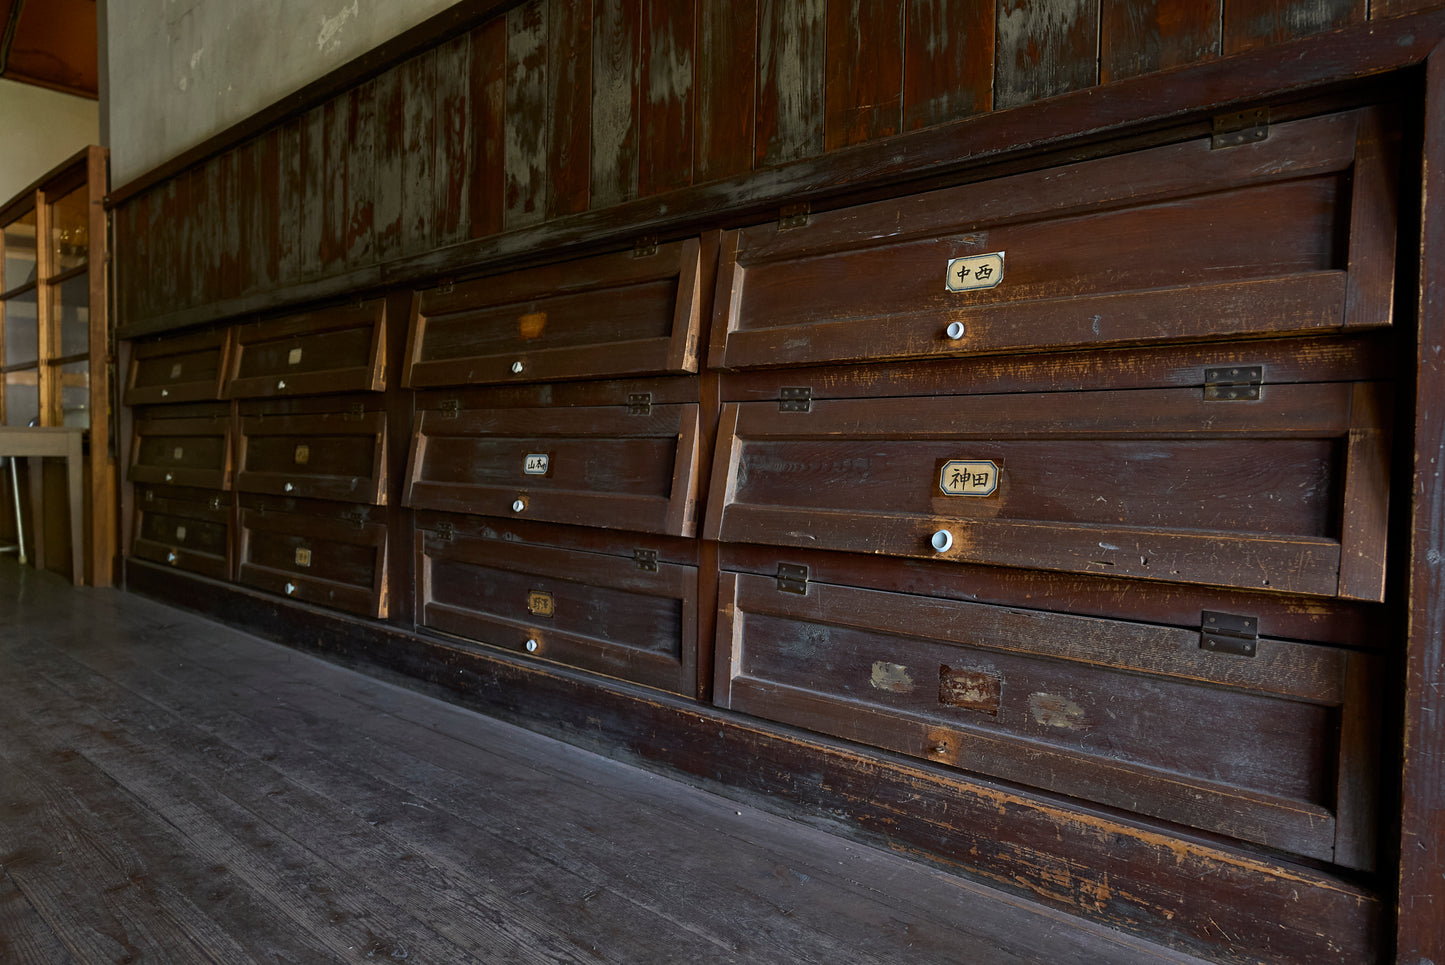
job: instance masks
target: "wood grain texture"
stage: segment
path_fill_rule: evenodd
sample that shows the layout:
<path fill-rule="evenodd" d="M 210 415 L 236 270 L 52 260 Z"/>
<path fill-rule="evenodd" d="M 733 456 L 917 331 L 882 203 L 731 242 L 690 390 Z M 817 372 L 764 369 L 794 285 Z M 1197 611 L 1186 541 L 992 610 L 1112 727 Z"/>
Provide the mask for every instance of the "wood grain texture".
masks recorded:
<path fill-rule="evenodd" d="M 768 166 L 821 154 L 825 151 L 824 128 L 826 73 L 826 0 L 758 0 L 758 51 L 757 126 L 754 142 L 755 165 Z"/>
<path fill-rule="evenodd" d="M 630 0 L 595 0 L 593 7 L 592 45 L 591 168 L 591 206 L 603 209 L 637 197 L 639 170 L 638 146 L 641 4 Z"/>
<path fill-rule="evenodd" d="M 472 119 L 471 128 L 472 140 L 468 154 L 472 170 L 469 185 L 470 237 L 478 238 L 501 232 L 503 225 L 503 198 L 505 174 L 505 159 L 507 48 L 507 17 L 498 17 L 470 33 L 472 47 L 470 65 Z"/>
<path fill-rule="evenodd" d="M 694 159 L 695 79 L 695 44 L 698 22 L 698 0 L 646 0 L 641 31 L 639 117 L 639 195 L 648 196 L 691 185 Z"/>
<path fill-rule="evenodd" d="M 401 250 L 403 254 L 429 250 L 435 247 L 436 215 L 435 179 L 437 175 L 438 118 L 436 113 L 437 51 L 433 50 L 410 60 L 402 68 L 404 127 L 405 132 L 402 159 L 402 177 Z"/>
<path fill-rule="evenodd" d="M 323 109 L 324 155 L 323 181 L 324 195 L 322 224 L 321 271 L 324 275 L 336 275 L 344 268 L 347 248 L 347 232 L 349 217 L 347 167 L 350 152 L 349 119 L 358 92 L 353 90 L 327 103 Z"/>
<path fill-rule="evenodd" d="M 1223 26 L 1223 52 L 1227 55 L 1268 46 L 1364 21 L 1367 13 L 1367 0 L 1230 0 L 1225 4 Z"/>
<path fill-rule="evenodd" d="M 221 298 L 234 298 L 241 294 L 243 284 L 241 242 L 242 173 L 241 152 L 237 149 L 221 157 L 220 178 L 221 199 L 217 243 L 221 254 L 219 294 Z M 318 191 L 317 200 L 316 266 L 319 274 L 320 262 L 320 205 L 321 197 Z M 317 166 L 316 180 L 319 186 L 324 165 L 321 142 L 318 137 L 315 159 Z"/>
<path fill-rule="evenodd" d="M 1100 84 L 1153 71 L 1211 60 L 1221 55 L 1221 0 L 1103 0 L 1101 18 Z"/>
<path fill-rule="evenodd" d="M 1369 4 L 1369 15 L 1372 20 L 1386 19 L 1422 12 L 1442 6 L 1440 0 L 1372 0 Z"/>
<path fill-rule="evenodd" d="M 900 130 L 903 98 L 902 83 L 904 55 L 904 0 L 833 0 L 826 8 L 825 149 L 830 150 L 894 134 Z"/>
<path fill-rule="evenodd" d="M 964 0 L 908 0 L 905 12 L 905 33 L 903 93 L 903 130 L 918 130 L 992 109 L 996 18 L 993 4 Z"/>
<path fill-rule="evenodd" d="M 549 218 L 587 210 L 590 202 L 592 125 L 594 68 L 593 21 L 594 10 L 592 0 L 576 0 L 566 3 L 548 4 L 547 57 L 548 106 L 550 113 L 547 210 Z"/>
<path fill-rule="evenodd" d="M 375 193 L 372 213 L 374 224 L 375 250 L 377 259 L 384 262 L 399 257 L 402 252 L 404 185 L 406 142 L 406 100 L 402 68 L 397 68 L 378 76 L 375 81 L 375 155 L 373 179 Z"/>
<path fill-rule="evenodd" d="M 696 48 L 697 66 L 695 176 L 697 182 L 712 181 L 750 171 L 753 162 L 756 112 L 758 0 L 699 0 Z"/>
<path fill-rule="evenodd" d="M 547 168 L 549 121 L 547 98 L 547 4 L 542 0 L 528 0 L 507 13 L 507 62 L 504 158 L 503 225 L 508 231 L 545 221 L 547 208 Z"/>
<path fill-rule="evenodd" d="M 300 118 L 293 118 L 282 127 L 280 133 L 280 191 L 278 199 L 278 284 L 284 286 L 296 283 L 300 278 L 300 240 L 301 210 L 303 203 L 302 131 Z M 202 170 L 209 171 L 211 165 L 207 164 Z"/>
<path fill-rule="evenodd" d="M 473 51 L 470 37 L 462 34 L 436 49 L 435 115 L 437 128 L 434 171 L 435 245 L 442 246 L 458 243 L 470 236 L 470 181 L 474 173 L 474 161 L 470 153 L 474 141 L 471 129 L 474 119 L 471 97 L 473 93 L 471 59 Z"/>
<path fill-rule="evenodd" d="M 307 280 L 320 276 L 323 271 L 323 240 L 325 236 L 325 216 L 329 186 L 326 177 L 325 111 L 319 107 L 305 114 L 301 121 L 302 183 L 302 203 L 298 216 L 300 220 L 298 245 L 300 277 Z M 228 171 L 222 167 L 223 185 L 227 182 Z"/>
<path fill-rule="evenodd" d="M 341 237 L 344 263 L 349 268 L 372 263 L 376 257 L 376 232 L 375 201 L 377 190 L 376 140 L 377 124 L 377 85 L 373 80 L 356 89 L 354 96 L 347 98 L 345 128 L 347 141 L 343 176 L 346 186 L 343 229 Z"/>
<path fill-rule="evenodd" d="M 994 107 L 1000 108 L 1014 107 L 1067 92 L 1091 87 L 1098 83 L 1099 21 L 1098 0 L 999 0 L 996 39 Z"/>

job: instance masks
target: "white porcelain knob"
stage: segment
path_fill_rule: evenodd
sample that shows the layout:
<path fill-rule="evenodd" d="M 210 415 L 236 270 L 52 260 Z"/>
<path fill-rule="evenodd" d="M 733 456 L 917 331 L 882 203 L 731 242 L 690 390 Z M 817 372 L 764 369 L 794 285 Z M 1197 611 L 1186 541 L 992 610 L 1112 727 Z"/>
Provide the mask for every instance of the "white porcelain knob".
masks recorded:
<path fill-rule="evenodd" d="M 525 509 L 526 505 L 525 500 L 518 498 L 512 504 L 512 510 L 517 513 L 521 513 Z"/>
<path fill-rule="evenodd" d="M 277 387 L 278 390 L 284 390 L 286 387 L 286 383 L 284 379 L 278 380 Z"/>
<path fill-rule="evenodd" d="M 284 492 L 289 493 L 293 491 L 294 487 L 292 483 L 288 482 L 283 485 Z"/>
<path fill-rule="evenodd" d="M 939 553 L 947 552 L 953 546 L 953 538 L 950 532 L 946 530 L 940 530 L 935 532 L 931 538 L 931 544 L 935 551 Z"/>
<path fill-rule="evenodd" d="M 525 649 L 530 653 L 535 653 L 539 647 L 539 642 L 535 639 L 528 639 L 525 643 Z"/>
<path fill-rule="evenodd" d="M 511 365 L 511 372 L 514 374 L 520 374 L 524 369 L 524 363 L 519 360 L 513 362 Z"/>
<path fill-rule="evenodd" d="M 954 321 L 947 326 L 946 331 L 947 337 L 952 340 L 958 340 L 962 338 L 966 331 L 965 325 L 959 321 Z"/>
<path fill-rule="evenodd" d="M 291 595 L 295 593 L 296 587 L 293 583 L 287 582 L 284 587 L 284 590 L 287 595 Z"/>

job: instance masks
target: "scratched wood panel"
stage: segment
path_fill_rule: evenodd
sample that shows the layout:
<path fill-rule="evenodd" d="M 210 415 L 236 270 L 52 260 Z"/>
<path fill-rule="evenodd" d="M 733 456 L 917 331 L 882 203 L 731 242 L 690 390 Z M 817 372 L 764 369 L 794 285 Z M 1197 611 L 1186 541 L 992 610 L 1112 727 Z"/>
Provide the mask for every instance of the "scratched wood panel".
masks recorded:
<path fill-rule="evenodd" d="M 503 225 L 503 192 L 505 164 L 507 34 L 507 17 L 497 17 L 471 33 L 470 79 L 472 116 L 469 158 L 472 170 L 468 188 L 470 218 L 469 233 L 473 239 L 501 232 Z"/>
<path fill-rule="evenodd" d="M 242 293 L 262 290 L 264 253 L 260 251 L 257 243 L 260 233 L 258 226 L 263 214 L 262 209 L 259 142 L 254 139 L 241 146 L 238 155 L 238 173 L 240 181 L 240 212 L 239 253 L 240 286 Z"/>
<path fill-rule="evenodd" d="M 436 49 L 436 83 L 435 90 L 436 138 L 434 183 L 435 193 L 435 243 L 439 246 L 454 244 L 467 238 L 470 219 L 468 185 L 473 171 L 468 153 L 471 142 L 470 72 L 471 44 L 468 35 L 460 35 Z"/>
<path fill-rule="evenodd" d="M 398 66 L 376 77 L 376 127 L 374 147 L 375 157 L 373 177 L 375 199 L 373 211 L 376 258 L 383 262 L 399 257 L 402 250 L 402 224 L 405 139 L 405 105 L 403 67 Z"/>
<path fill-rule="evenodd" d="M 159 285 L 164 308 L 168 310 L 177 304 L 180 286 L 178 270 L 183 270 L 179 233 L 183 203 L 180 197 L 177 181 L 173 178 L 162 187 L 161 260 L 162 270 Z"/>
<path fill-rule="evenodd" d="M 647 3 L 642 31 L 640 96 L 639 195 L 647 196 L 688 186 L 692 183 L 694 141 L 695 39 L 698 19 L 697 0 L 651 0 Z"/>
<path fill-rule="evenodd" d="M 1042 98 L 1095 85 L 1098 78 L 1099 0 L 999 0 L 996 34 L 995 81 L 994 107 L 999 108 L 1018 106 Z"/>
<path fill-rule="evenodd" d="M 748 172 L 753 163 L 756 110 L 755 97 L 757 78 L 757 0 L 699 0 L 696 80 L 695 181 L 706 182 Z"/>
<path fill-rule="evenodd" d="M 240 190 L 239 155 L 237 151 L 228 151 L 221 157 L 220 182 L 221 199 L 217 246 L 221 254 L 219 295 L 221 299 L 234 298 L 240 293 L 241 281 L 240 250 L 240 226 L 239 211 L 241 195 Z"/>
<path fill-rule="evenodd" d="M 547 5 L 540 0 L 529 0 L 507 13 L 507 66 L 504 153 L 503 226 L 508 230 L 542 222 L 546 216 L 548 135 L 547 96 Z"/>
<path fill-rule="evenodd" d="M 344 174 L 333 172 L 333 176 L 341 176 L 346 185 L 343 229 L 341 237 L 345 266 L 353 268 L 375 262 L 375 173 L 376 87 L 374 82 L 367 82 L 353 92 L 347 99 L 346 135 L 347 139 Z"/>
<path fill-rule="evenodd" d="M 117 292 L 115 307 L 118 325 L 126 326 L 136 319 L 136 297 L 141 287 L 137 272 L 140 266 L 144 264 L 139 248 L 144 242 L 143 233 L 135 229 L 140 207 L 141 196 L 127 201 L 116 208 L 113 214 L 114 249 L 113 260 Z"/>
<path fill-rule="evenodd" d="M 992 4 L 970 0 L 909 0 L 906 9 L 903 75 L 903 129 L 916 130 L 992 109 L 995 44 L 995 12 Z"/>
<path fill-rule="evenodd" d="M 205 190 L 206 222 L 202 230 L 203 242 L 206 247 L 204 267 L 205 279 L 205 301 L 209 303 L 220 298 L 223 254 L 221 238 L 223 222 L 224 189 L 220 158 L 214 157 L 205 163 Z"/>
<path fill-rule="evenodd" d="M 593 207 L 607 207 L 636 197 L 639 183 L 639 162 L 638 143 L 641 4 L 627 0 L 596 0 L 593 9 L 592 92 L 591 203 Z"/>
<path fill-rule="evenodd" d="M 321 250 L 323 275 L 337 275 L 344 267 L 346 246 L 347 198 L 346 163 L 349 152 L 348 133 L 348 118 L 357 92 L 352 90 L 328 101 L 323 108 L 324 142 L 323 161 L 323 230 Z"/>
<path fill-rule="evenodd" d="M 294 283 L 300 279 L 299 245 L 300 241 L 300 209 L 304 202 L 301 148 L 302 138 L 300 118 L 292 118 L 280 130 L 280 153 L 278 235 L 278 280 L 282 285 Z"/>
<path fill-rule="evenodd" d="M 251 239 L 260 251 L 256 261 L 259 273 L 255 286 L 267 290 L 276 287 L 280 274 L 281 246 L 280 242 L 281 150 L 281 131 L 273 127 L 259 139 L 256 153 L 258 202 Z"/>
<path fill-rule="evenodd" d="M 590 156 L 593 77 L 593 5 L 591 0 L 577 0 L 569 3 L 549 4 L 547 85 L 551 123 L 549 135 L 547 209 L 548 218 L 588 210 L 591 176 Z"/>
<path fill-rule="evenodd" d="M 827 7 L 826 34 L 826 82 L 825 147 L 830 150 L 898 133 L 901 124 L 904 47 L 904 0 L 832 0 Z"/>
<path fill-rule="evenodd" d="M 197 165 L 176 178 L 183 184 L 183 191 L 186 201 L 182 214 L 183 224 L 182 230 L 183 240 L 184 268 L 181 277 L 183 303 L 188 307 L 205 304 L 204 279 L 204 264 L 206 256 L 203 243 L 203 227 L 205 196 L 205 178 L 203 166 Z"/>
<path fill-rule="evenodd" d="M 1442 6 L 1441 0 L 1372 0 L 1369 4 L 1369 14 L 1371 19 L 1377 20 L 1390 18 L 1424 11 Z"/>
<path fill-rule="evenodd" d="M 1367 0 L 1231 0 L 1225 5 L 1223 23 L 1223 53 L 1228 55 L 1259 48 L 1364 21 L 1367 13 Z"/>
<path fill-rule="evenodd" d="M 1101 13 L 1100 82 L 1106 83 L 1162 69 L 1207 61 L 1220 57 L 1221 0 L 1104 0 Z"/>
<path fill-rule="evenodd" d="M 825 61 L 826 57 L 826 0 L 760 0 L 758 10 L 758 76 L 755 160 L 758 165 L 770 165 L 818 155 L 824 152 Z"/>
<path fill-rule="evenodd" d="M 302 144 L 303 202 L 300 214 L 300 228 L 298 240 L 299 271 L 303 279 L 315 278 L 322 273 L 322 245 L 326 196 L 324 109 L 318 106 L 303 116 L 301 124 Z"/>
<path fill-rule="evenodd" d="M 434 92 L 437 68 L 436 50 L 419 55 L 402 66 L 404 129 L 401 250 L 403 255 L 428 251 L 434 246 L 435 224 L 435 202 L 433 180 L 436 176 L 437 119 Z"/>

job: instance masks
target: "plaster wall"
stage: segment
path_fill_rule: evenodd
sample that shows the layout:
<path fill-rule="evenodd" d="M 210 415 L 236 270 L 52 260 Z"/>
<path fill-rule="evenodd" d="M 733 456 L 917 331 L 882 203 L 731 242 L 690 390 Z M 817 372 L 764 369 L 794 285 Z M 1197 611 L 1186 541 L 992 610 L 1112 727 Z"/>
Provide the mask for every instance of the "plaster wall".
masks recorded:
<path fill-rule="evenodd" d="M 0 203 L 8 200 L 85 146 L 99 142 L 99 108 L 96 101 L 12 81 L 0 79 L 0 129 L 6 130 L 5 147 L 0 153 Z"/>
<path fill-rule="evenodd" d="M 112 183 L 118 186 L 218 133 L 457 2 L 451 0 L 108 0 L 104 29 Z"/>

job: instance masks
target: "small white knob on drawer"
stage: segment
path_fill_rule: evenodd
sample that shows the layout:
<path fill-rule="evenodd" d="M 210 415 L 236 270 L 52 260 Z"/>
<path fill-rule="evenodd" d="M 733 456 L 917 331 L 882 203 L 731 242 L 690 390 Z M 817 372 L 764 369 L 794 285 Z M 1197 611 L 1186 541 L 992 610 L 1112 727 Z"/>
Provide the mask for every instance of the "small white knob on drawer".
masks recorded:
<path fill-rule="evenodd" d="M 962 338 L 967 330 L 963 322 L 955 321 L 947 325 L 946 332 L 947 337 L 952 340 L 958 340 Z"/>
<path fill-rule="evenodd" d="M 176 552 L 173 550 L 168 552 L 167 557 L 167 562 L 171 564 L 175 564 L 178 558 Z"/>
<path fill-rule="evenodd" d="M 164 477 L 165 482 L 169 483 L 173 481 L 173 474 L 168 472 Z"/>
<path fill-rule="evenodd" d="M 525 649 L 530 653 L 535 653 L 539 648 L 539 642 L 535 639 L 528 639 L 525 643 Z"/>
<path fill-rule="evenodd" d="M 512 504 L 512 508 L 513 512 L 520 513 L 526 508 L 526 501 L 518 497 Z"/>
<path fill-rule="evenodd" d="M 161 397 L 164 398 L 168 397 L 168 389 L 163 388 L 160 392 Z"/>
<path fill-rule="evenodd" d="M 287 582 L 284 587 L 284 590 L 287 595 L 291 595 L 295 593 L 296 587 L 293 583 Z"/>
<path fill-rule="evenodd" d="M 284 390 L 286 387 L 286 383 L 284 379 L 278 380 L 277 387 L 278 390 Z"/>
<path fill-rule="evenodd" d="M 294 487 L 292 483 L 288 482 L 283 485 L 284 492 L 289 493 L 293 491 Z"/>
<path fill-rule="evenodd" d="M 524 363 L 519 360 L 513 362 L 511 365 L 511 372 L 514 374 L 519 374 L 523 372 L 524 368 Z"/>
<path fill-rule="evenodd" d="M 948 551 L 953 546 L 953 538 L 950 532 L 946 530 L 940 530 L 935 532 L 931 538 L 931 545 L 936 552 L 943 553 Z"/>

